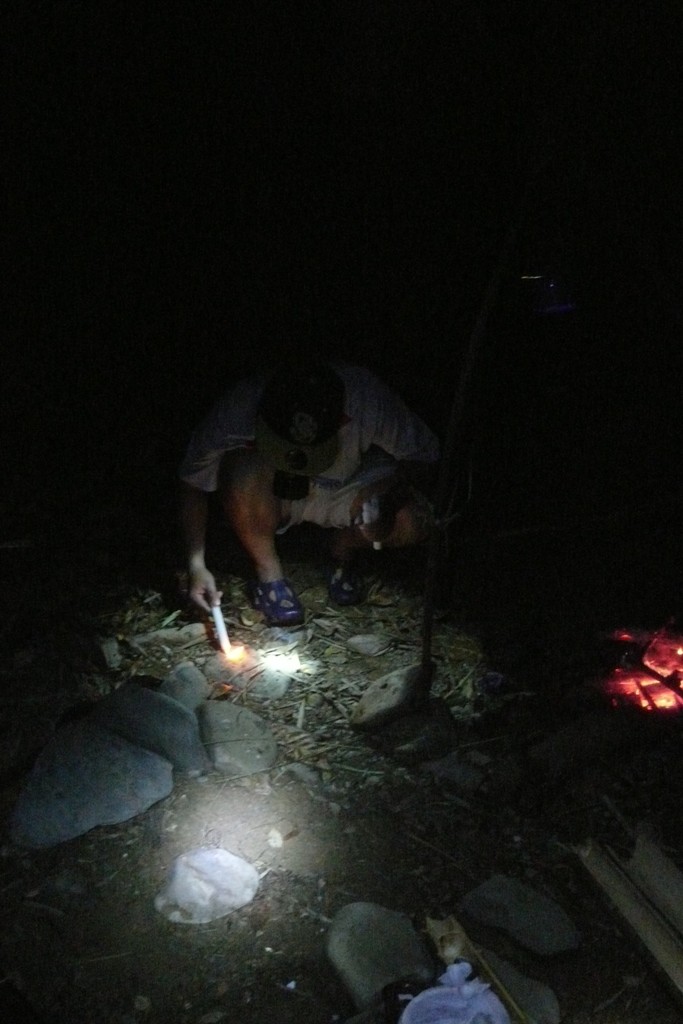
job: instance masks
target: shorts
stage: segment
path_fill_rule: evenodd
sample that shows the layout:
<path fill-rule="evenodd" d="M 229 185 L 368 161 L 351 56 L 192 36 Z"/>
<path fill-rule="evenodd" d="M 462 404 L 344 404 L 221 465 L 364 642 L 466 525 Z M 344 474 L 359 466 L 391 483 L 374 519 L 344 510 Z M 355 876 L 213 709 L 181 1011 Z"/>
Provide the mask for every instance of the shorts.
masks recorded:
<path fill-rule="evenodd" d="M 313 481 L 309 495 L 305 498 L 291 501 L 289 519 L 278 528 L 277 533 L 282 534 L 291 527 L 308 521 L 324 528 L 343 528 L 352 525 L 351 506 L 359 490 L 363 487 L 396 474 L 397 465 L 395 460 L 381 449 L 373 446 L 363 455 L 360 467 L 347 482 L 336 488 L 321 485 Z"/>

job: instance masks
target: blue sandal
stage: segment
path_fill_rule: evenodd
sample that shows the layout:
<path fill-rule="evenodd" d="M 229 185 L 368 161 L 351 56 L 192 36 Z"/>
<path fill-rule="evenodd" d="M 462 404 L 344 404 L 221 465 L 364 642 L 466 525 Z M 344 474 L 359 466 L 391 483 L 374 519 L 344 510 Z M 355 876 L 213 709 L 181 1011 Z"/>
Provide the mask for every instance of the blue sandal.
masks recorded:
<path fill-rule="evenodd" d="M 347 565 L 341 564 L 328 571 L 327 576 L 328 593 L 331 600 L 339 606 L 349 606 L 361 603 L 365 595 L 363 580 Z"/>
<path fill-rule="evenodd" d="M 277 580 L 267 582 L 253 581 L 249 586 L 249 595 L 253 606 L 263 614 L 269 624 L 285 626 L 299 624 L 304 621 L 304 610 L 289 581 L 285 577 Z"/>

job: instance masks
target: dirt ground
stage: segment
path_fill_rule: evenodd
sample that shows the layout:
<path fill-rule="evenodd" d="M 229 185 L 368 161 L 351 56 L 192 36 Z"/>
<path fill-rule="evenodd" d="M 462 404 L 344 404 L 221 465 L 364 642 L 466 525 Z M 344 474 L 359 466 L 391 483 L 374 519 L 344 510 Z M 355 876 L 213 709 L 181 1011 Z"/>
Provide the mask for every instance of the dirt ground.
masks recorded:
<path fill-rule="evenodd" d="M 472 938 L 555 990 L 565 1024 L 678 1024 L 683 1018 L 655 966 L 587 876 L 574 849 L 590 837 L 626 856 L 641 822 L 683 870 L 683 752 L 679 722 L 672 718 L 595 749 L 576 731 L 576 749 L 553 777 L 533 767 L 528 750 L 606 705 L 598 683 L 620 655 L 606 638 L 616 629 L 658 630 L 672 618 L 683 632 L 680 455 L 680 243 L 675 226 L 673 68 L 664 39 L 676 38 L 649 5 L 589 5 L 579 18 L 568 5 L 407 4 L 217 5 L 46 4 L 13 5 L 5 40 L 12 93 L 5 228 L 10 238 L 0 387 L 0 1024 L 341 1024 L 355 1011 L 324 950 L 329 921 L 350 901 L 369 900 L 407 914 L 421 933 L 427 917 L 458 916 L 461 896 L 497 872 L 531 883 L 566 909 L 583 936 L 577 951 L 551 958 L 535 957 L 503 934 L 462 918 Z M 248 570 L 215 520 L 208 561 L 226 590 L 224 607 L 234 639 L 261 651 L 282 643 L 297 662 L 287 694 L 271 702 L 216 686 L 213 700 L 238 700 L 265 719 L 279 742 L 274 768 L 246 778 L 177 778 L 172 793 L 141 815 L 42 851 L 20 850 L 9 841 L 8 817 L 32 762 L 63 720 L 131 679 L 153 688 L 180 659 L 203 665 L 214 653 L 208 637 L 187 647 L 139 643 L 139 635 L 196 621 L 179 592 L 175 499 L 177 467 L 190 433 L 230 381 L 268 365 L 276 351 L 319 350 L 375 369 L 444 440 L 468 342 L 488 320 L 483 347 L 468 384 L 461 444 L 451 467 L 473 504 L 451 530 L 441 569 L 434 634 L 436 722 L 364 736 L 350 729 L 348 717 L 370 680 L 419 657 L 425 552 L 381 553 L 364 564 L 372 599 L 355 610 L 329 609 L 321 576 L 321 536 L 301 531 L 282 538 L 283 561 L 308 608 L 306 625 L 285 642 L 269 635 L 244 598 Z M 198 926 L 170 923 L 153 905 L 176 856 L 197 846 L 227 848 L 257 866 L 261 883 L 252 903 L 222 919 Z M 571 317 L 545 316 L 556 271 L 578 300 Z M 433 773 L 427 761 L 452 748 L 469 770 L 456 781 Z M 348 644 L 353 637 L 380 634 L 388 643 L 383 653 L 361 655 Z M 520 221 L 514 253 L 502 247 L 507 225 Z"/>
<path fill-rule="evenodd" d="M 5 985 L 22 993 L 40 1020 L 54 1024 L 210 1022 L 328 1024 L 351 1017 L 354 1007 L 325 955 L 325 934 L 334 914 L 350 901 L 369 900 L 406 913 L 421 932 L 426 920 L 456 913 L 461 896 L 495 872 L 522 878 L 554 898 L 568 911 L 584 938 L 578 951 L 545 960 L 528 953 L 503 934 L 463 920 L 473 938 L 555 989 L 566 1024 L 675 1024 L 681 1016 L 654 967 L 590 882 L 573 849 L 590 836 L 626 855 L 631 845 L 626 828 L 643 821 L 681 867 L 682 751 L 678 727 L 585 763 L 581 756 L 551 783 L 524 770 L 528 744 L 552 733 L 603 701 L 596 682 L 615 656 L 605 632 L 623 625 L 653 628 L 675 609 L 672 523 L 661 516 L 617 519 L 579 532 L 471 536 L 457 551 L 458 574 L 443 574 L 434 631 L 435 695 L 449 711 L 448 726 L 406 737 L 402 725 L 367 737 L 350 729 L 347 716 L 372 678 L 419 660 L 424 553 L 380 554 L 363 565 L 371 587 L 368 603 L 345 611 L 329 607 L 320 577 L 320 535 L 302 531 L 282 544 L 288 571 L 307 606 L 307 624 L 280 642 L 299 659 L 287 693 L 275 701 L 218 688 L 213 697 L 240 701 L 267 720 L 279 741 L 279 757 L 272 770 L 247 778 L 178 779 L 171 795 L 134 819 L 43 851 L 18 851 L 4 836 L 0 869 L 0 947 Z M 54 499 L 62 514 L 29 512 L 25 523 L 7 521 L 2 554 L 2 815 L 4 824 L 30 762 L 66 713 L 133 678 L 154 687 L 173 665 L 188 657 L 200 666 L 214 653 L 208 638 L 180 650 L 163 641 L 142 648 L 135 636 L 191 621 L 174 577 L 171 537 L 159 529 L 159 508 L 112 502 L 75 490 Z M 154 900 L 176 855 L 198 846 L 222 846 L 254 863 L 262 878 L 250 905 L 208 925 L 173 925 L 155 910 Z M 234 640 L 263 651 L 274 639 L 244 598 L 244 574 L 219 526 L 215 529 L 212 561 L 226 590 L 224 605 Z M 454 747 L 480 775 L 472 787 L 436 776 L 424 763 Z M 370 656 L 350 649 L 348 639 L 367 633 L 386 638 L 386 651 Z M 108 667 L 100 643 L 115 637 L 121 662 Z M 481 682 L 489 672 L 501 673 L 502 690 L 482 695 Z"/>

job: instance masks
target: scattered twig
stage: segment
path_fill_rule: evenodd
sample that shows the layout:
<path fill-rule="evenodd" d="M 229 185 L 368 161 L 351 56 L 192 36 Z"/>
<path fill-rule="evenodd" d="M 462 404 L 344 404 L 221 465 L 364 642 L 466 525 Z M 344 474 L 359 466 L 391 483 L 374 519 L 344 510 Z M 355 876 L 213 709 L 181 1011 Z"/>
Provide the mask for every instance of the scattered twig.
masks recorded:
<path fill-rule="evenodd" d="M 472 873 L 467 871 L 467 869 L 463 867 L 462 861 L 449 854 L 441 848 L 423 839 L 412 832 L 407 832 L 406 836 L 411 839 L 436 853 L 455 864 L 457 864 L 459 868 L 467 873 L 472 878 L 476 877 Z"/>
<path fill-rule="evenodd" d="M 461 752 L 465 750 L 472 749 L 489 744 L 492 744 L 506 739 L 506 736 L 497 736 L 493 737 L 489 737 L 474 741 L 471 741 L 467 743 L 459 744 L 458 749 Z"/>
<path fill-rule="evenodd" d="M 76 962 L 81 966 L 122 958 L 132 955 L 134 951 L 125 951 L 125 952 L 106 954 L 98 956 L 82 959 Z M 139 956 L 139 951 L 135 953 Z"/>
<path fill-rule="evenodd" d="M 363 775 L 366 776 L 373 776 L 380 777 L 384 775 L 384 771 L 358 768 L 338 762 L 334 763 L 330 762 L 328 767 Z"/>
<path fill-rule="evenodd" d="M 195 637 L 181 645 L 178 649 L 182 651 L 198 645 L 208 643 L 208 639 L 206 635 L 201 635 L 196 637 Z"/>
<path fill-rule="evenodd" d="M 600 1013 L 615 1003 L 627 990 L 629 986 L 622 986 L 619 990 L 593 1008 L 592 1015 L 595 1015 Z"/>
<path fill-rule="evenodd" d="M 160 628 L 165 628 L 175 621 L 177 617 L 181 614 L 181 610 L 177 609 L 165 618 L 163 620 L 161 623 Z"/>

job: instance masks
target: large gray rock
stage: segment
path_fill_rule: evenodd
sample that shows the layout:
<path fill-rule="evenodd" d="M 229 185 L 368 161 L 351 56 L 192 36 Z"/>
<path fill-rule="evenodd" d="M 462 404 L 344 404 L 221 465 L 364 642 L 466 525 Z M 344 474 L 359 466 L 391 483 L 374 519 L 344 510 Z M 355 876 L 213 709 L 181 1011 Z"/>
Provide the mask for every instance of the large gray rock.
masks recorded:
<path fill-rule="evenodd" d="M 428 984 L 436 978 L 435 963 L 407 915 L 370 902 L 357 902 L 346 905 L 335 916 L 328 931 L 326 942 L 327 955 L 349 993 L 357 1009 L 363 1010 L 369 1007 L 387 985 L 405 978 L 415 979 Z"/>
<path fill-rule="evenodd" d="M 170 761 L 175 769 L 193 775 L 201 774 L 211 766 L 200 738 L 196 715 L 171 696 L 131 683 L 123 686 L 95 704 L 87 717 L 93 722 L 134 744 L 160 755 Z"/>
<path fill-rule="evenodd" d="M 10 819 L 11 840 L 19 845 L 34 848 L 50 847 L 85 833 L 99 825 L 115 824 L 130 819 L 170 793 L 173 787 L 172 766 L 168 760 L 132 744 L 86 718 L 58 730 L 39 756 L 22 789 Z"/>
<path fill-rule="evenodd" d="M 272 766 L 277 758 L 277 742 L 266 722 L 249 710 L 226 701 L 208 701 L 198 709 L 201 735 L 214 767 L 225 775 L 246 775 L 265 770 Z"/>
<path fill-rule="evenodd" d="M 519 880 L 501 875 L 494 875 L 462 899 L 460 909 L 481 923 L 504 930 L 529 950 L 542 955 L 552 955 L 577 948 L 580 942 L 580 934 L 566 913 L 556 902 Z"/>

